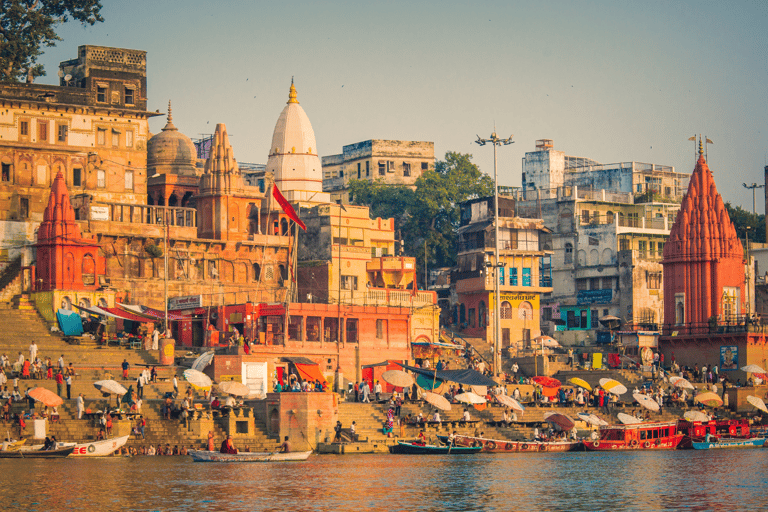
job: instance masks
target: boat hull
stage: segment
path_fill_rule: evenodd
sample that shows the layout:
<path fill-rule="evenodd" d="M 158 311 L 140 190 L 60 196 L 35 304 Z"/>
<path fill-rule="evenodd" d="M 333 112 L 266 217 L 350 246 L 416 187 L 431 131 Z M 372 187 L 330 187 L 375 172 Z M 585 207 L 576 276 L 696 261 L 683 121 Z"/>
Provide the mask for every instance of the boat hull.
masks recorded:
<path fill-rule="evenodd" d="M 699 442 L 693 441 L 692 444 L 693 449 L 701 450 L 718 449 L 758 448 L 763 447 L 767 439 L 765 438 L 741 439 L 720 439 L 717 441 L 709 441 Z"/>
<path fill-rule="evenodd" d="M 189 450 L 189 454 L 194 462 L 247 462 L 251 463 L 256 462 L 278 462 L 301 461 L 307 460 L 313 451 L 283 453 L 279 452 L 242 453 L 234 454 L 227 454 L 214 451 L 193 450 Z"/>
<path fill-rule="evenodd" d="M 479 446 L 474 447 L 462 446 L 447 446 L 425 445 L 418 445 L 410 443 L 398 442 L 398 444 L 389 447 L 390 453 L 397 454 L 416 454 L 420 455 L 433 454 L 448 454 L 452 455 L 473 454 L 480 452 L 483 448 Z"/>
<path fill-rule="evenodd" d="M 115 438 L 89 443 L 84 443 L 75 445 L 75 449 L 72 453 L 71 457 L 104 457 L 112 455 L 116 451 L 123 447 L 127 442 L 130 436 L 126 435 L 121 437 Z"/>
<path fill-rule="evenodd" d="M 585 448 L 590 451 L 610 451 L 633 450 L 676 450 L 683 438 L 683 434 L 676 434 L 676 435 L 661 439 L 648 440 L 635 443 L 618 440 L 608 440 L 586 441 L 584 443 Z"/>
<path fill-rule="evenodd" d="M 46 450 L 48 451 L 40 450 L 24 451 L 18 450 L 4 451 L 0 451 L 0 458 L 63 458 L 68 456 L 74 451 L 74 446 L 62 448 L 54 450 Z"/>
<path fill-rule="evenodd" d="M 581 448 L 581 441 L 557 441 L 551 442 L 529 441 L 515 441 L 499 440 L 469 436 L 455 436 L 455 446 L 480 446 L 483 453 L 506 453 L 529 452 L 561 452 L 574 451 Z M 442 442 L 447 442 L 447 436 L 438 436 Z"/>

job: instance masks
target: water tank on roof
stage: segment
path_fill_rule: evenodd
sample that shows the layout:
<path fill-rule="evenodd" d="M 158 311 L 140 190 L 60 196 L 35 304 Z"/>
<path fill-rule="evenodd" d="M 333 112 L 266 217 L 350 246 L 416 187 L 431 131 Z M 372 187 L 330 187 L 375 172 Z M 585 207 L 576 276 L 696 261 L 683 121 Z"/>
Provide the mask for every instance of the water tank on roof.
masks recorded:
<path fill-rule="evenodd" d="M 540 139 L 536 141 L 536 148 L 540 150 L 552 149 L 553 147 L 553 140 L 549 139 Z"/>

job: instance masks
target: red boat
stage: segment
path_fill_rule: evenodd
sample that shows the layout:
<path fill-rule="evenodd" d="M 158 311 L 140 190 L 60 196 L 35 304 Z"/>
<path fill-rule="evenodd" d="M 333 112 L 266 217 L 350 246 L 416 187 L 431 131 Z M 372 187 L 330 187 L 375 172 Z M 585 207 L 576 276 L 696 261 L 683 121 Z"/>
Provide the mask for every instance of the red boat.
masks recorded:
<path fill-rule="evenodd" d="M 638 450 L 665 450 L 676 449 L 682 440 L 684 435 L 677 430 L 677 421 L 664 422 L 644 423 L 622 425 L 612 425 L 600 427 L 600 439 L 593 441 L 585 441 L 584 445 L 588 450 L 595 451 Z"/>
<path fill-rule="evenodd" d="M 453 442 L 457 446 L 482 446 L 482 452 L 499 453 L 528 452 L 560 452 L 573 451 L 580 448 L 581 442 L 564 440 L 556 441 L 516 441 L 500 440 L 478 437 L 456 435 Z M 441 436 L 441 440 L 447 441 L 447 437 Z"/>
<path fill-rule="evenodd" d="M 750 426 L 748 421 L 744 419 L 730 419 L 728 420 L 711 420 L 707 422 L 682 420 L 678 420 L 678 429 L 684 436 L 682 441 L 679 446 L 680 449 L 692 449 L 692 442 L 703 442 L 708 434 L 718 437 L 746 439 L 754 436 L 750 431 Z"/>

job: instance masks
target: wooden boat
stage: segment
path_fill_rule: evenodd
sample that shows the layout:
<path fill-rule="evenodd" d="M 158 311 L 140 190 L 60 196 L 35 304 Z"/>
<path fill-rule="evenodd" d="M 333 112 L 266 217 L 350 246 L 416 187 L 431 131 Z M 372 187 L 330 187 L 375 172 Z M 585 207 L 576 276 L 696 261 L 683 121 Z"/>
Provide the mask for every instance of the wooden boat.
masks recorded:
<path fill-rule="evenodd" d="M 105 457 L 111 455 L 127 443 L 129 436 L 128 435 L 120 437 L 85 443 L 58 443 L 58 447 L 74 447 L 71 457 Z M 22 451 L 42 450 L 43 444 L 24 446 L 19 449 Z"/>
<path fill-rule="evenodd" d="M 54 450 L 34 450 L 30 451 L 14 450 L 6 450 L 0 451 L 0 458 L 61 458 L 69 456 L 74 451 L 74 446 L 69 446 L 71 447 L 58 448 Z"/>
<path fill-rule="evenodd" d="M 449 454 L 454 455 L 479 453 L 482 449 L 482 446 L 440 446 L 398 441 L 398 443 L 389 447 L 390 453 L 397 454 Z"/>
<path fill-rule="evenodd" d="M 590 451 L 644 450 L 663 450 L 676 449 L 684 435 L 677 430 L 677 421 L 665 422 L 641 423 L 635 424 L 602 426 L 599 431 L 600 435 L 599 439 L 593 441 L 585 440 L 584 445 Z"/>
<path fill-rule="evenodd" d="M 454 441 L 454 446 L 481 446 L 482 452 L 497 453 L 536 452 L 559 452 L 574 451 L 580 449 L 582 443 L 579 441 L 518 441 L 500 440 L 470 436 L 456 435 Z M 438 436 L 439 440 L 444 443 L 448 442 L 448 436 Z"/>
<path fill-rule="evenodd" d="M 296 452 L 261 452 L 255 453 L 247 452 L 243 452 L 236 454 L 227 454 L 216 451 L 196 450 L 189 450 L 188 452 L 194 462 L 274 462 L 305 461 L 311 455 L 312 451 Z"/>
<path fill-rule="evenodd" d="M 703 443 L 708 435 L 724 438 L 733 438 L 744 439 L 763 436 L 753 434 L 750 430 L 750 426 L 748 421 L 743 419 L 730 419 L 726 420 L 711 420 L 706 422 L 682 420 L 678 420 L 678 429 L 684 436 L 679 446 L 680 449 L 689 449 L 693 448 L 692 442 L 698 442 Z"/>
<path fill-rule="evenodd" d="M 697 450 L 720 449 L 747 448 L 762 448 L 766 441 L 766 438 L 749 438 L 745 439 L 741 438 L 723 438 L 709 434 L 708 434 L 703 442 L 695 441 L 692 442 L 692 448 Z"/>

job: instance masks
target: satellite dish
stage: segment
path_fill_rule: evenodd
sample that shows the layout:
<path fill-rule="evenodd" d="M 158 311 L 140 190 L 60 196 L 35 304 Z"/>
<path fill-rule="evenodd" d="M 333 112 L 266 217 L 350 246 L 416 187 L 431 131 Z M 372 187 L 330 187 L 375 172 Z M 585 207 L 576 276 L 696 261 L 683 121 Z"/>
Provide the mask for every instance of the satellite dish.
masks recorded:
<path fill-rule="evenodd" d="M 68 82 L 72 79 L 72 75 L 70 74 L 68 74 L 64 76 L 64 80 Z"/>

